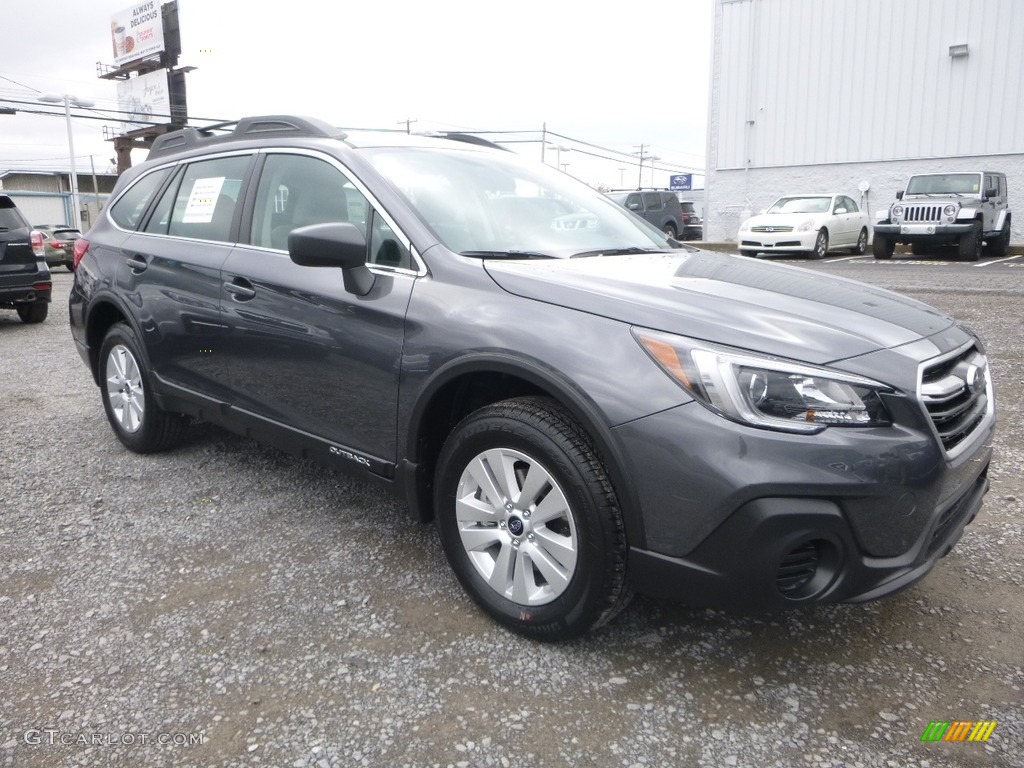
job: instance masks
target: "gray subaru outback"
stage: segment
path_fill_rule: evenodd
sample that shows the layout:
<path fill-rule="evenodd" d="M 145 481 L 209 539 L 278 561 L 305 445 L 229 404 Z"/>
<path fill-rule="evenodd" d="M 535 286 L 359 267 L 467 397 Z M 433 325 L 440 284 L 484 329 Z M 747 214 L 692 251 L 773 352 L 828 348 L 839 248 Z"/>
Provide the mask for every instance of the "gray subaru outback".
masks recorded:
<path fill-rule="evenodd" d="M 208 421 L 372 480 L 405 500 L 416 520 L 436 522 L 446 556 L 464 589 L 491 617 L 517 631 L 543 640 L 573 637 L 610 621 L 634 591 L 722 609 L 772 610 L 825 601 L 865 601 L 893 593 L 921 579 L 952 548 L 983 503 L 995 418 L 992 385 L 982 343 L 970 330 L 936 309 L 885 290 L 797 268 L 669 246 L 663 235 L 625 209 L 564 174 L 468 137 L 346 133 L 316 120 L 272 115 L 206 129 L 189 128 L 158 138 L 147 162 L 123 175 L 100 220 L 80 242 L 70 309 L 73 338 L 94 379 L 114 435 L 131 450 L 146 453 L 171 448 L 195 419 Z"/>

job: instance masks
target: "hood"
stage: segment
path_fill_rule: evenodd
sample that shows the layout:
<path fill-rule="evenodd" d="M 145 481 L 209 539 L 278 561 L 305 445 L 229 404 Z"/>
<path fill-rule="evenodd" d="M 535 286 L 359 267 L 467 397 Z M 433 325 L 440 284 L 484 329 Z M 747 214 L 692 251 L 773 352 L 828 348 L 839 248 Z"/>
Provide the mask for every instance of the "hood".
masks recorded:
<path fill-rule="evenodd" d="M 953 318 L 927 305 L 880 288 L 792 266 L 762 262 L 748 258 L 700 251 L 687 253 L 587 257 L 575 259 L 539 261 L 486 261 L 485 268 L 501 289 L 521 297 L 591 313 L 635 325 L 817 364 L 823 364 L 913 342 L 949 327 Z"/>
<path fill-rule="evenodd" d="M 772 226 L 779 227 L 786 226 L 794 228 L 810 220 L 816 220 L 829 214 L 825 212 L 787 213 L 765 213 L 757 214 L 745 220 L 744 225 L 748 229 L 757 226 Z"/>

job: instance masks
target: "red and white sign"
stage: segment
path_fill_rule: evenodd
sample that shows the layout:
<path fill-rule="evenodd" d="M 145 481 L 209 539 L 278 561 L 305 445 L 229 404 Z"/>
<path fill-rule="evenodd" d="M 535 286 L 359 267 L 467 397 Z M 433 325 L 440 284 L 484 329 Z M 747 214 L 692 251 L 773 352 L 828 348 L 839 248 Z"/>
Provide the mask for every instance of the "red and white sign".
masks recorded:
<path fill-rule="evenodd" d="M 146 0 L 114 15 L 111 19 L 111 42 L 115 65 L 119 67 L 136 60 L 164 52 L 164 40 L 161 9 L 159 0 Z"/>

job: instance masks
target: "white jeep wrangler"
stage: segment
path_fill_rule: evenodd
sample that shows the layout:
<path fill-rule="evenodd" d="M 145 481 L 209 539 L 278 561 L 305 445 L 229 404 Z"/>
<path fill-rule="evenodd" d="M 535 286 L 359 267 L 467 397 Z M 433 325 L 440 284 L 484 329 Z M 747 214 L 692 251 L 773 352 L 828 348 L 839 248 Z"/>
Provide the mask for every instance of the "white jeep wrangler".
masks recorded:
<path fill-rule="evenodd" d="M 881 214 L 874 228 L 873 253 L 876 259 L 891 259 L 896 243 L 910 244 L 914 255 L 927 255 L 935 248 L 946 245 L 957 245 L 960 259 L 975 261 L 981 256 L 984 242 L 986 252 L 994 256 L 1004 256 L 1010 244 L 1011 214 L 1008 204 L 1006 178 L 1004 173 L 973 171 L 914 175 L 909 180 L 905 191 L 897 193 L 897 201 Z"/>

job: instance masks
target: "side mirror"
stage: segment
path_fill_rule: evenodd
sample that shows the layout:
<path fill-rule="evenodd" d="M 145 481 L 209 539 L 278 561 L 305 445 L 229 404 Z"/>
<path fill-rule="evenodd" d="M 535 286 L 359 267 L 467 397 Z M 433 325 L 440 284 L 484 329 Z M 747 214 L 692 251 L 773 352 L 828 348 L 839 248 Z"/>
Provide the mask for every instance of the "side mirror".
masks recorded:
<path fill-rule="evenodd" d="M 345 290 L 358 296 L 365 296 L 372 289 L 375 278 L 366 265 L 367 245 L 363 233 L 352 223 L 325 223 L 296 228 L 288 235 L 288 249 L 291 260 L 298 265 L 312 267 L 338 267 L 342 268 Z"/>
<path fill-rule="evenodd" d="M 628 204 L 628 209 L 632 211 L 636 211 L 641 209 L 641 206 L 639 202 L 633 202 Z"/>
<path fill-rule="evenodd" d="M 904 192 L 905 191 L 901 190 L 896 193 L 896 196 L 897 200 L 902 200 L 904 196 Z"/>
<path fill-rule="evenodd" d="M 835 209 L 834 214 L 837 215 L 847 214 L 848 210 L 844 207 L 840 207 Z"/>
<path fill-rule="evenodd" d="M 998 191 L 995 187 L 990 189 L 986 190 L 983 196 L 983 200 L 987 200 L 993 198 L 998 197 Z"/>

